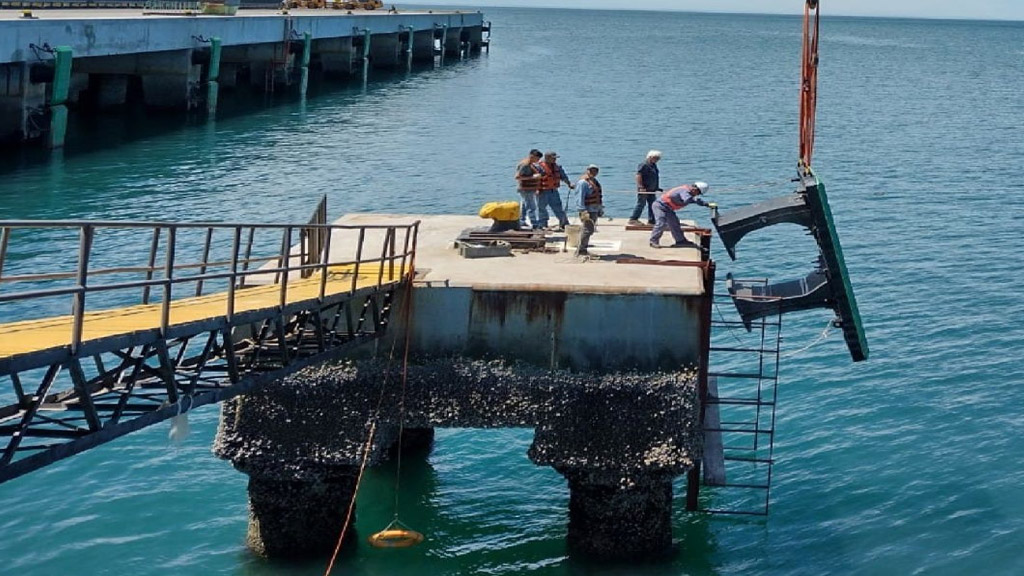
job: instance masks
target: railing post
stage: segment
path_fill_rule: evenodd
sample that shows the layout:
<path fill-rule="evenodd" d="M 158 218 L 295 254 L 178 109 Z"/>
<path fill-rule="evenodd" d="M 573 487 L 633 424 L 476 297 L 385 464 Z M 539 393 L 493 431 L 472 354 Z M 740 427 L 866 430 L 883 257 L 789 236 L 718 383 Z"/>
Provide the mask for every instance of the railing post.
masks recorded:
<path fill-rule="evenodd" d="M 256 227 L 250 227 L 248 236 L 244 259 L 243 260 L 243 272 L 247 272 L 248 270 L 254 238 Z M 242 275 L 240 286 L 244 287 L 247 279 L 247 275 Z"/>
<path fill-rule="evenodd" d="M 92 225 L 86 224 L 80 228 L 80 240 L 78 264 L 76 279 L 76 291 L 73 297 L 73 320 L 71 340 L 71 352 L 72 356 L 76 355 L 80 346 L 83 332 L 84 314 L 86 302 L 86 292 L 89 260 L 94 236 L 94 229 Z"/>
<path fill-rule="evenodd" d="M 286 226 L 283 236 L 281 256 L 279 260 L 279 268 L 285 268 L 281 274 L 280 301 L 280 306 L 283 310 L 287 303 L 287 287 L 289 279 L 290 267 L 290 250 L 292 234 L 292 230 L 290 226 Z"/>
<path fill-rule="evenodd" d="M 230 326 L 233 319 L 235 304 L 235 294 L 238 270 L 238 261 L 241 239 L 242 227 L 237 225 L 234 229 L 231 260 L 227 301 L 226 320 Z"/>
<path fill-rule="evenodd" d="M 6 227 L 0 228 L 0 278 L 2 280 L 4 264 L 8 247 L 11 229 Z"/>
<path fill-rule="evenodd" d="M 154 227 L 153 236 L 151 243 L 148 261 L 147 265 L 146 280 L 150 282 L 153 278 L 153 273 L 155 268 L 156 254 L 158 248 L 161 228 L 159 227 Z M 149 304 L 151 289 L 152 288 L 148 285 L 143 288 L 142 304 Z"/>
<path fill-rule="evenodd" d="M 359 236 L 357 244 L 357 249 L 355 261 L 355 266 L 353 272 L 352 284 L 351 289 L 351 293 L 354 294 L 357 288 L 357 286 L 361 261 L 366 229 L 364 228 L 360 228 Z"/>
<path fill-rule="evenodd" d="M 407 272 L 405 270 L 404 273 L 408 274 L 410 283 L 411 283 L 414 278 L 415 270 L 415 261 L 418 239 L 418 229 L 421 221 L 416 221 L 413 225 L 413 229 L 412 250 L 410 256 L 409 268 Z"/>
<path fill-rule="evenodd" d="M 164 273 L 165 277 L 163 280 L 163 300 L 161 308 L 161 335 L 166 337 L 170 321 L 170 310 L 172 295 L 172 285 L 176 245 L 176 227 L 172 225 L 168 227 L 168 233 L 167 248 Z"/>
<path fill-rule="evenodd" d="M 205 238 L 203 254 L 199 273 L 200 277 L 206 274 L 209 256 L 214 229 L 210 226 L 207 230 Z M 201 277 L 197 282 L 195 296 L 198 297 L 202 295 L 202 290 L 204 282 Z"/>
<path fill-rule="evenodd" d="M 325 297 L 327 277 L 329 272 L 328 264 L 329 260 L 330 245 L 333 229 L 328 228 L 323 229 L 324 235 L 324 240 L 321 247 L 320 260 L 321 269 L 319 291 L 319 300 L 322 302 Z"/>
<path fill-rule="evenodd" d="M 383 278 L 385 262 L 386 261 L 391 237 L 394 231 L 394 227 L 388 227 L 386 230 L 380 259 L 378 267 L 378 272 L 377 287 L 379 290 L 383 283 Z"/>

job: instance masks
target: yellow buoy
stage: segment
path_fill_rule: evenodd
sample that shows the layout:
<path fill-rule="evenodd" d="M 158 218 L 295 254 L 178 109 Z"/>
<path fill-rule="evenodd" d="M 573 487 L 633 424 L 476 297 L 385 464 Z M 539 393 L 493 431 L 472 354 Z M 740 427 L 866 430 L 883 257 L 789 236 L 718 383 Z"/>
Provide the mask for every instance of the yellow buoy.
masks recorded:
<path fill-rule="evenodd" d="M 424 540 L 423 534 L 408 528 L 396 519 L 389 524 L 386 528 L 370 536 L 367 541 L 373 546 L 380 548 L 403 548 L 415 546 Z"/>

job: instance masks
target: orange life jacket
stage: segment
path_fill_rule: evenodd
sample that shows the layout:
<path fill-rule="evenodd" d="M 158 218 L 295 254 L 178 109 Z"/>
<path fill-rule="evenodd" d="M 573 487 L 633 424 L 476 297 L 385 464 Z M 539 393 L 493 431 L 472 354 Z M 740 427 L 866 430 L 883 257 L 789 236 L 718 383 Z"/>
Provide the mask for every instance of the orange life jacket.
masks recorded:
<path fill-rule="evenodd" d="M 589 177 L 584 179 L 589 183 L 593 190 L 591 194 L 584 199 L 584 206 L 598 206 L 603 205 L 602 188 L 596 178 Z"/>
<path fill-rule="evenodd" d="M 561 181 L 561 167 L 556 163 L 550 164 L 546 162 L 542 162 L 541 165 L 544 171 L 544 174 L 541 180 L 540 190 L 556 190 L 560 187 Z"/>
<path fill-rule="evenodd" d="M 662 195 L 660 199 L 662 203 L 666 204 L 670 208 L 675 211 L 679 210 L 685 207 L 685 204 L 679 203 L 674 200 L 678 199 L 682 200 L 681 195 L 684 193 L 688 195 L 692 187 L 688 185 L 684 185 L 671 189 Z"/>
<path fill-rule="evenodd" d="M 539 174 L 540 172 L 536 164 L 527 160 L 523 160 L 517 165 L 516 172 L 516 179 L 518 183 L 519 190 L 528 191 L 536 191 L 541 189 L 542 178 L 524 179 L 520 178 L 520 172 L 524 165 L 528 165 L 531 169 L 533 174 Z"/>

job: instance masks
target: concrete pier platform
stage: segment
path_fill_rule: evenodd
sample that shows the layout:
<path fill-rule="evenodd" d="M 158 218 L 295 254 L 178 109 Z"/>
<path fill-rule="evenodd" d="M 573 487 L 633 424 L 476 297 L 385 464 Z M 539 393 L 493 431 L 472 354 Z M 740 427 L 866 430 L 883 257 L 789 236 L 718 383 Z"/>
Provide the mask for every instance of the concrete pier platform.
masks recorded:
<path fill-rule="evenodd" d="M 351 214 L 337 224 L 419 224 L 415 257 L 416 280 L 394 300 L 388 337 L 341 362 L 308 369 L 279 384 L 225 404 L 214 452 L 251 477 L 249 547 L 265 556 L 324 553 L 340 531 L 336 519 L 313 514 L 298 517 L 288 511 L 323 508 L 351 498 L 351 481 L 365 457 L 371 465 L 385 460 L 402 426 L 425 432 L 437 427 L 483 428 L 516 427 L 535 430 L 529 457 L 537 465 L 551 466 L 565 477 L 570 494 L 567 546 L 571 552 L 594 558 L 648 558 L 672 551 L 673 479 L 689 473 L 688 509 L 702 456 L 701 412 L 706 380 L 714 265 L 699 248 L 655 249 L 648 245 L 649 231 L 625 229 L 625 221 L 600 221 L 587 258 L 576 257 L 565 246 L 566 234 L 548 233 L 544 247 L 493 258 L 463 258 L 454 243 L 464 230 L 491 224 L 474 216 Z M 331 239 L 331 258 L 355 257 L 358 245 Z M 404 380 L 400 359 L 407 336 L 411 360 Z M 383 252 L 383 241 L 363 244 L 363 255 Z M 702 239 L 691 233 L 689 239 L 700 245 Z"/>
<path fill-rule="evenodd" d="M 708 267 L 698 248 L 650 248 L 648 231 L 625 229 L 625 220 L 601 220 L 591 242 L 589 258 L 581 259 L 565 248 L 566 234 L 549 233 L 546 251 L 514 251 L 510 257 L 464 259 L 453 244 L 463 230 L 489 226 L 489 222 L 474 216 L 355 214 L 338 219 L 337 224 L 397 224 L 421 221 L 416 257 L 417 279 L 413 293 L 412 352 L 422 354 L 512 358 L 548 368 L 568 368 L 591 371 L 640 370 L 667 370 L 699 362 L 704 307 L 710 297 Z M 332 244 L 332 253 L 353 253 L 356 247 Z M 691 232 L 687 239 L 699 244 L 699 238 Z M 380 246 L 366 245 L 365 250 L 380 251 Z"/>

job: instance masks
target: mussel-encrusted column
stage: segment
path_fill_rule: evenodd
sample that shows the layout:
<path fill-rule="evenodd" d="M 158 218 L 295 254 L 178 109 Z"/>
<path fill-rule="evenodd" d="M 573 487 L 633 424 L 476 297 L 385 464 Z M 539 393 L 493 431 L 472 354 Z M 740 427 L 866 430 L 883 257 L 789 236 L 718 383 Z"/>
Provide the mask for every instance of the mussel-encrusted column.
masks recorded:
<path fill-rule="evenodd" d="M 297 558 L 322 556 L 331 552 L 336 544 L 344 521 L 344 516 L 356 488 L 356 479 L 368 435 L 369 413 L 376 404 L 367 395 L 368 389 L 352 390 L 342 385 L 338 367 L 332 370 L 307 369 L 282 381 L 224 403 L 214 449 L 217 456 L 230 460 L 235 468 L 249 476 L 249 509 L 248 546 L 257 554 L 270 558 Z M 382 425 L 377 428 L 369 456 L 369 466 L 383 459 L 398 436 L 394 426 Z M 348 539 L 354 537 L 355 531 L 350 528 Z"/>
<path fill-rule="evenodd" d="M 568 541 L 570 552 L 598 558 L 627 559 L 669 553 L 672 547 L 671 513 L 672 509 L 672 479 L 692 468 L 701 457 L 702 445 L 694 378 L 686 378 L 679 374 L 627 374 L 597 378 L 584 387 L 567 387 L 555 393 L 553 404 L 536 432 L 529 456 L 536 464 L 551 465 L 567 478 L 570 491 Z"/>

